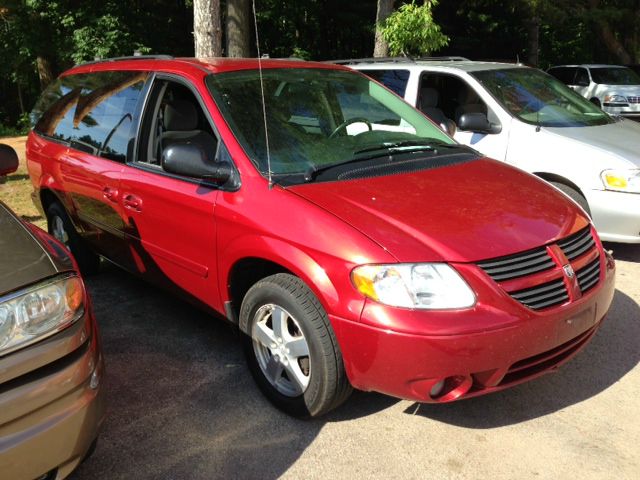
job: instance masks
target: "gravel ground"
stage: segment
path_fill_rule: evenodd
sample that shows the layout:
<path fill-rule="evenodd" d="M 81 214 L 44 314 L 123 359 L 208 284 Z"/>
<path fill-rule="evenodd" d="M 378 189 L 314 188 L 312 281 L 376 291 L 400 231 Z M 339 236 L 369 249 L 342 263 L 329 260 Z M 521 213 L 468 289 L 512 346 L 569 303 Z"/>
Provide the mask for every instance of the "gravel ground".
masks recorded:
<path fill-rule="evenodd" d="M 640 468 L 638 449 L 640 442 L 640 305 L 640 246 L 608 245 L 618 260 L 617 293 L 608 318 L 588 348 L 556 373 L 500 393 L 446 405 L 421 405 L 371 393 L 356 392 L 342 408 L 321 420 L 296 421 L 273 409 L 257 390 L 245 366 L 236 334 L 228 326 L 110 266 L 88 282 L 102 334 L 107 366 L 108 415 L 96 451 L 70 478 L 75 479 L 131 479 L 298 478 L 497 479 L 530 478 L 637 479 Z"/>

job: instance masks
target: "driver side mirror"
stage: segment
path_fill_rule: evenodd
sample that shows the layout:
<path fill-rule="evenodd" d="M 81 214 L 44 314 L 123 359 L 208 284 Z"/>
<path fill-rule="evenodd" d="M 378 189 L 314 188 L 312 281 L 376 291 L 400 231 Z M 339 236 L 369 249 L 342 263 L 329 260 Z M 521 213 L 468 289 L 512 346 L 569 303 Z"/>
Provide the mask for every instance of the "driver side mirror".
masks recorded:
<path fill-rule="evenodd" d="M 202 146 L 195 143 L 179 143 L 167 146 L 163 151 L 161 161 L 163 169 L 167 172 L 204 180 L 219 186 L 225 184 L 232 176 L 234 171 L 232 165 L 225 161 L 212 163 L 209 159 L 209 155 Z"/>
<path fill-rule="evenodd" d="M 494 134 L 500 133 L 502 129 L 500 124 L 494 124 L 489 121 L 486 114 L 477 112 L 472 113 L 466 113 L 461 116 L 458 122 L 458 129 L 462 131 L 470 131 L 475 133 Z"/>
<path fill-rule="evenodd" d="M 19 163 L 18 155 L 13 148 L 9 146 L 4 144 L 0 144 L 0 178 L 14 172 L 17 170 Z"/>

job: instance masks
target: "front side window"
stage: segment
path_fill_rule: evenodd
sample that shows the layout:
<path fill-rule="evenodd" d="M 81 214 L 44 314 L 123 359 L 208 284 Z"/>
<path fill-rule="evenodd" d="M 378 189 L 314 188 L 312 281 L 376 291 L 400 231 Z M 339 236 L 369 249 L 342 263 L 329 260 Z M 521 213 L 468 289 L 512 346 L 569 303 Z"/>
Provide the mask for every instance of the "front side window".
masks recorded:
<path fill-rule="evenodd" d="M 266 118 L 266 133 L 259 71 L 253 70 L 214 74 L 207 77 L 207 86 L 234 134 L 260 172 L 281 175 L 301 174 L 354 159 L 378 149 L 393 148 L 410 148 L 435 142 L 441 145 L 457 145 L 423 116 L 395 95 L 366 77 L 357 73 L 324 69 L 265 69 L 263 78 Z"/>
<path fill-rule="evenodd" d="M 494 97 L 504 108 L 519 119 L 527 123 L 549 127 L 564 127 L 601 125 L 613 123 L 613 119 L 594 105 L 573 91 L 553 77 L 538 70 L 527 68 L 510 68 L 512 69 L 490 70 L 471 73 Z"/>
<path fill-rule="evenodd" d="M 640 85 L 640 76 L 630 69 L 625 67 L 599 67 L 595 68 L 591 68 L 591 74 L 594 82 L 599 84 L 616 85 Z"/>
<path fill-rule="evenodd" d="M 31 114 L 33 129 L 38 133 L 68 144 L 73 148 L 98 156 L 121 162 L 125 161 L 134 117 L 148 73 L 144 72 L 100 72 L 67 76 L 60 78 L 47 89 L 34 108 Z"/>
<path fill-rule="evenodd" d="M 404 97 L 410 74 L 409 70 L 405 70 L 393 69 L 387 70 L 373 69 L 369 70 L 363 69 L 362 72 L 363 73 L 384 85 L 398 95 Z"/>

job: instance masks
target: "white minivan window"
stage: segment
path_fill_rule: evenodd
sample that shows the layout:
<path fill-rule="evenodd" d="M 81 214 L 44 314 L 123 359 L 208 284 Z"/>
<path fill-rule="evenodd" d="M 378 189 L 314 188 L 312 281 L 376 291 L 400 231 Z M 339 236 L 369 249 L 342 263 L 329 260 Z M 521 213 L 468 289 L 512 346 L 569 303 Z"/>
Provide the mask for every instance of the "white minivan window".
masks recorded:
<path fill-rule="evenodd" d="M 569 127 L 603 125 L 615 122 L 612 118 L 590 102 L 567 87 L 555 78 L 538 70 L 519 68 L 481 71 L 471 73 L 494 97 L 505 109 L 522 121 L 531 124 L 547 127 Z"/>

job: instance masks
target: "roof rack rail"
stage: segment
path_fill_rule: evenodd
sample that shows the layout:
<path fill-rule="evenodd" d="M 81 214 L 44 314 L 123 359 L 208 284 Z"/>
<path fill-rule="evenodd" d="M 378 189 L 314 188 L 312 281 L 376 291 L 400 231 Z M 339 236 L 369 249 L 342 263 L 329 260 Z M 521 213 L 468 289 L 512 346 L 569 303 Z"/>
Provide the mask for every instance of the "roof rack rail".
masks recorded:
<path fill-rule="evenodd" d="M 87 65 L 99 63 L 126 60 L 154 60 L 152 59 L 161 60 L 167 60 L 174 59 L 174 57 L 170 55 L 162 54 L 156 55 L 140 55 L 124 56 L 107 58 L 101 59 L 102 58 L 97 58 L 92 61 L 86 62 L 75 66 Z"/>
<path fill-rule="evenodd" d="M 348 65 L 362 63 L 414 63 L 417 61 L 469 61 L 469 59 L 461 56 L 444 56 L 440 57 L 432 56 L 425 56 L 423 57 L 381 57 L 361 58 L 325 61 L 325 63 L 332 63 L 342 65 Z"/>
<path fill-rule="evenodd" d="M 421 57 L 415 58 L 415 60 L 426 61 L 470 61 L 468 58 L 460 56 L 444 56 L 440 57 L 434 56 L 423 56 L 425 57 Z"/>
<path fill-rule="evenodd" d="M 326 61 L 323 63 L 331 63 L 341 65 L 346 65 L 362 63 L 415 63 L 413 58 L 409 57 L 372 57 L 370 58 L 360 58 L 352 59 L 332 60 Z"/>

